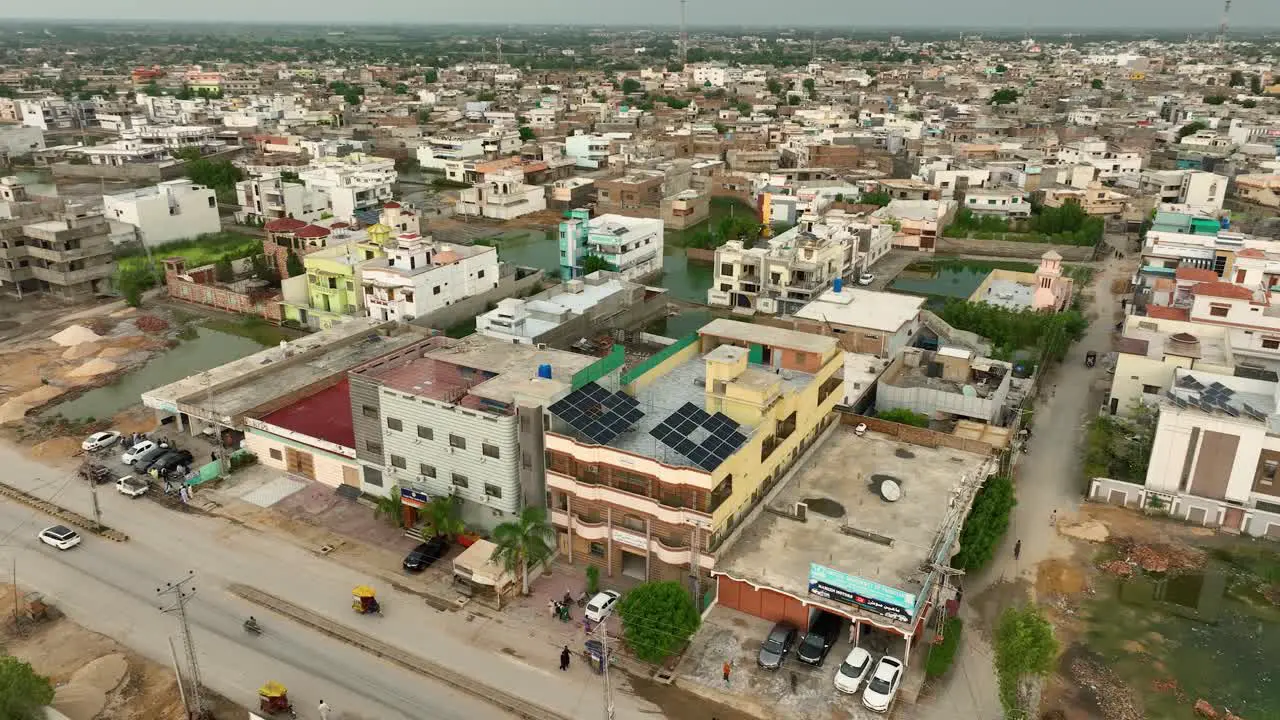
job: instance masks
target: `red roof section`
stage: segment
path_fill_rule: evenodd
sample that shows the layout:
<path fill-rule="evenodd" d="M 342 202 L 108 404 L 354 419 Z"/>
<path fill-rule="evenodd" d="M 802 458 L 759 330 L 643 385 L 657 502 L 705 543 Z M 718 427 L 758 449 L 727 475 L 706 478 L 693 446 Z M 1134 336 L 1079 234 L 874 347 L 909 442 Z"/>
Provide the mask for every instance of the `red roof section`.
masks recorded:
<path fill-rule="evenodd" d="M 1263 251 L 1256 248 L 1246 248 L 1237 253 L 1237 257 L 1261 258 L 1265 258 L 1266 255 Z"/>
<path fill-rule="evenodd" d="M 1146 308 L 1146 315 L 1151 318 L 1165 320 L 1175 320 L 1188 321 L 1190 318 L 1190 309 L 1148 305 Z"/>
<path fill-rule="evenodd" d="M 1231 299 L 1252 300 L 1253 292 L 1249 288 L 1225 282 L 1217 281 L 1200 283 L 1194 287 L 1193 292 L 1197 295 L 1201 295 Z"/>
<path fill-rule="evenodd" d="M 351 412 L 349 381 L 344 377 L 341 381 L 293 404 L 277 410 L 263 417 L 260 421 L 309 437 L 334 443 L 350 449 L 355 448 L 355 437 Z"/>
<path fill-rule="evenodd" d="M 1185 266 L 1177 268 L 1175 276 L 1177 280 L 1183 280 L 1201 282 L 1214 282 L 1219 279 L 1218 275 L 1213 271 L 1208 269 Z"/>
<path fill-rule="evenodd" d="M 266 231 L 271 232 L 293 232 L 307 226 L 307 222 L 293 218 L 279 218 L 266 222 L 265 227 Z"/>
<path fill-rule="evenodd" d="M 395 201 L 390 201 L 385 203 L 383 207 L 385 208 L 396 209 L 401 207 L 401 204 Z"/>
<path fill-rule="evenodd" d="M 331 232 L 329 228 L 311 224 L 303 227 L 294 233 L 295 237 L 300 238 L 320 238 L 330 236 Z"/>

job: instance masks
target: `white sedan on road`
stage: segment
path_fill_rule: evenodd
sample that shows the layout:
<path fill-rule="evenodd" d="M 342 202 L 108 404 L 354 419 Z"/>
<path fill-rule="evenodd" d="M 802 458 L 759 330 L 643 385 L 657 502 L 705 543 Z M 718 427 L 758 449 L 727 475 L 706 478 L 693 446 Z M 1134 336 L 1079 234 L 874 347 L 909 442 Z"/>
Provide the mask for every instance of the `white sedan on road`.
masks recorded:
<path fill-rule="evenodd" d="M 40 541 L 45 543 L 60 550 L 67 550 L 81 543 L 81 538 L 75 531 L 61 525 L 55 525 L 44 529 L 40 533 L 38 537 Z"/>
<path fill-rule="evenodd" d="M 876 712 L 886 712 L 892 703 L 898 690 L 903 672 L 903 665 L 901 661 L 891 656 L 884 656 L 879 661 L 872 676 L 865 689 L 862 700 L 864 706 Z"/>
<path fill-rule="evenodd" d="M 116 431 L 104 431 L 92 434 L 82 442 L 82 450 L 91 452 L 107 448 L 115 444 L 120 439 L 120 433 Z"/>
<path fill-rule="evenodd" d="M 128 448 L 121 456 L 121 462 L 126 465 L 132 465 L 138 458 L 151 450 L 156 448 L 157 444 L 150 440 L 143 440 Z"/>

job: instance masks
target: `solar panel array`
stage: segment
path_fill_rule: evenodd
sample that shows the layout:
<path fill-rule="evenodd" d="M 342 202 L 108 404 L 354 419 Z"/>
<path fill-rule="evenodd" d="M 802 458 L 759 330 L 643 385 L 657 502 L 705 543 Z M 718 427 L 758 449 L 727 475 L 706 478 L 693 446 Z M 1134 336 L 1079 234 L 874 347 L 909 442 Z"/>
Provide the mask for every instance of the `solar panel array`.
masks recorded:
<path fill-rule="evenodd" d="M 636 399 L 622 392 L 611 392 L 594 382 L 590 382 L 549 407 L 550 412 L 569 424 L 596 444 L 604 445 L 635 425 L 644 415 Z"/>
<path fill-rule="evenodd" d="M 739 424 L 722 413 L 709 414 L 692 402 L 682 405 L 649 433 L 662 443 L 685 457 L 695 465 L 709 472 L 713 471 L 747 441 L 746 435 L 739 431 Z"/>

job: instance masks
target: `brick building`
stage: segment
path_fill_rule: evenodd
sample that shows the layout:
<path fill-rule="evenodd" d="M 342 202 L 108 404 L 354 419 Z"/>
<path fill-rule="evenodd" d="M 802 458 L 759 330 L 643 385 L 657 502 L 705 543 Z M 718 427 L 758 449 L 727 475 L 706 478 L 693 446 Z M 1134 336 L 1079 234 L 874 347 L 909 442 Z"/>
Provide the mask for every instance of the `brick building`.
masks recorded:
<path fill-rule="evenodd" d="M 175 257 L 164 260 L 166 282 L 169 298 L 242 314 L 259 316 L 276 323 L 282 319 L 281 294 L 262 280 L 242 279 L 227 283 L 217 281 L 215 264 L 206 265 L 188 270 L 183 258 Z"/>

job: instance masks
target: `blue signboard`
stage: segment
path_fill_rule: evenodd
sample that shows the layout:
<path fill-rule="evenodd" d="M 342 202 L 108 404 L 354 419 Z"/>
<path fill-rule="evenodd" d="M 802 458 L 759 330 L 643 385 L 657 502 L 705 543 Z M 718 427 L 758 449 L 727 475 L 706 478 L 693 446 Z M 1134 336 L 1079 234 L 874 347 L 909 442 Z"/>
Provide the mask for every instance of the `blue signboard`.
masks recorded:
<path fill-rule="evenodd" d="M 917 608 L 915 595 L 862 578 L 846 574 L 811 562 L 809 577 L 809 593 L 821 597 L 868 610 L 905 623 L 910 623 Z"/>

